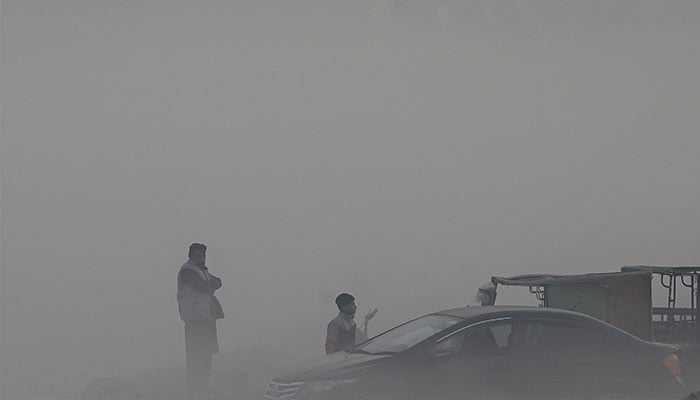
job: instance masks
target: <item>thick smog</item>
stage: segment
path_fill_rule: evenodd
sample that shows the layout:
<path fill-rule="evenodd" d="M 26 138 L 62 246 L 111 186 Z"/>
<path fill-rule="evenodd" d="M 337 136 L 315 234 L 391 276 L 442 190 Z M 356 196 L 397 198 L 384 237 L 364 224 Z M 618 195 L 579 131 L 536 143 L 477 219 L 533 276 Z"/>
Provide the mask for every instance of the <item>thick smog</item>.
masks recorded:
<path fill-rule="evenodd" d="M 0 0 L 0 398 L 6 400 L 444 400 L 572 399 L 688 400 L 700 397 L 700 184 L 700 2 L 688 0 L 298 0 L 165 1 Z"/>

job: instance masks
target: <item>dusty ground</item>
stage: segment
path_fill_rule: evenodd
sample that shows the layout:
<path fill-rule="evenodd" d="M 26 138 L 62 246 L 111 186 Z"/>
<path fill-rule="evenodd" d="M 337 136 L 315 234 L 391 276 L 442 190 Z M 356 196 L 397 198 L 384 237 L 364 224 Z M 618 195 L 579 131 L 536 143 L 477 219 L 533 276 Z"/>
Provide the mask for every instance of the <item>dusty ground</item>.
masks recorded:
<path fill-rule="evenodd" d="M 278 368 L 301 361 L 302 357 L 266 348 L 249 349 L 228 353 L 215 354 L 210 384 L 213 393 L 208 395 L 208 399 L 246 400 L 261 399 L 265 392 L 268 383 Z M 144 372 L 132 377 L 108 377 L 92 381 L 78 397 L 83 400 L 122 399 L 168 400 L 187 400 L 184 366 L 155 369 Z"/>

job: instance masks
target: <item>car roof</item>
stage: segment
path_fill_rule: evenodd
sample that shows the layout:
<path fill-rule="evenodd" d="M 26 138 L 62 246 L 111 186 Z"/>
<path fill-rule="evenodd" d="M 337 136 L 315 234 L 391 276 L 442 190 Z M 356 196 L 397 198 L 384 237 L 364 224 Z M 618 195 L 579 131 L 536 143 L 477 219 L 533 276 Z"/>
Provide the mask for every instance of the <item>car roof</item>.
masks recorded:
<path fill-rule="evenodd" d="M 599 326 L 639 341 L 645 341 L 630 333 L 608 323 L 583 313 L 555 308 L 527 306 L 496 305 L 494 306 L 471 306 L 449 309 L 432 313 L 432 315 L 446 315 L 463 319 L 468 322 L 473 319 L 480 320 L 503 317 L 528 318 L 555 318 L 558 320 L 576 321 Z"/>
<path fill-rule="evenodd" d="M 579 318 L 590 319 L 583 314 L 576 312 L 566 310 L 550 308 L 529 306 L 516 306 L 498 305 L 496 306 L 469 306 L 444 310 L 432 313 L 435 314 L 447 315 L 467 319 L 492 316 L 495 317 L 506 315 L 540 317 L 555 316 L 561 318 Z"/>

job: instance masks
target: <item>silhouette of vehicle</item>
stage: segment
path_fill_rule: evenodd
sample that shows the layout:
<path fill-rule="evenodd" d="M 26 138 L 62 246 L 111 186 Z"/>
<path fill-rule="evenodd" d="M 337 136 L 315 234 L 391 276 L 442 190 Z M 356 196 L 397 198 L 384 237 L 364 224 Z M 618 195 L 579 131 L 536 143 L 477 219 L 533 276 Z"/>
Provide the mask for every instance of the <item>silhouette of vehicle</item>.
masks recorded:
<path fill-rule="evenodd" d="M 530 274 L 507 277 L 493 276 L 490 283 L 479 288 L 479 303 L 484 304 L 496 304 L 498 286 L 516 286 L 527 287 L 530 293 L 535 295 L 541 306 L 577 311 L 607 322 L 643 339 L 673 344 L 679 347 L 679 356 L 683 363 L 684 382 L 689 389 L 700 390 L 700 312 L 698 291 L 700 287 L 700 266 L 625 266 L 618 272 L 592 273 L 563 275 L 551 274 Z M 653 306 L 662 299 L 663 294 L 664 302 Z"/>
<path fill-rule="evenodd" d="M 434 399 L 552 398 L 630 396 L 680 398 L 684 390 L 681 383 L 680 364 L 676 346 L 645 341 L 605 322 L 581 313 L 549 308 L 504 306 L 479 306 L 452 309 L 429 314 L 402 324 L 368 340 L 349 351 L 328 355 L 284 370 L 270 382 L 265 398 L 269 400 L 294 399 Z"/>

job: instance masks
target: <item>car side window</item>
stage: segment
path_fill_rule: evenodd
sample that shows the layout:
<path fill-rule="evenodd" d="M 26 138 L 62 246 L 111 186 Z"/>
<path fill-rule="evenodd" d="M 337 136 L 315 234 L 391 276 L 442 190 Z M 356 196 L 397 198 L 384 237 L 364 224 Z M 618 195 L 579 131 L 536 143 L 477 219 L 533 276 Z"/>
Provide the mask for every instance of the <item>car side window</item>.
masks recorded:
<path fill-rule="evenodd" d="M 473 357 L 480 357 L 492 355 L 504 352 L 508 348 L 510 335 L 512 328 L 510 322 L 500 322 L 491 324 L 476 326 L 454 334 L 437 343 L 431 353 L 443 356 L 450 355 L 454 356 Z"/>
<path fill-rule="evenodd" d="M 506 351 L 509 344 L 508 340 L 512 329 L 510 322 L 501 322 L 487 325 L 477 328 L 467 334 L 463 348 L 463 354 L 467 357 L 479 357 L 495 355 Z"/>
<path fill-rule="evenodd" d="M 447 355 L 455 355 L 460 353 L 465 339 L 465 332 L 461 332 L 453 335 L 437 343 L 434 348 L 432 352 L 433 354 L 442 356 Z"/>
<path fill-rule="evenodd" d="M 587 326 L 570 323 L 566 323 L 543 321 L 532 321 L 524 324 L 516 330 L 527 337 L 523 344 L 526 351 L 544 354 L 552 353 L 561 356 L 565 355 L 572 356 L 579 354 L 589 356 L 593 354 L 604 354 L 611 349 L 613 341 L 610 335 Z"/>
<path fill-rule="evenodd" d="M 492 326 L 491 329 L 497 344 L 498 348 L 506 348 L 509 346 L 509 342 L 510 336 L 512 332 L 512 325 L 509 323 L 504 323 L 502 324 L 497 324 Z"/>

